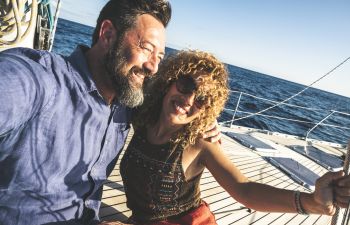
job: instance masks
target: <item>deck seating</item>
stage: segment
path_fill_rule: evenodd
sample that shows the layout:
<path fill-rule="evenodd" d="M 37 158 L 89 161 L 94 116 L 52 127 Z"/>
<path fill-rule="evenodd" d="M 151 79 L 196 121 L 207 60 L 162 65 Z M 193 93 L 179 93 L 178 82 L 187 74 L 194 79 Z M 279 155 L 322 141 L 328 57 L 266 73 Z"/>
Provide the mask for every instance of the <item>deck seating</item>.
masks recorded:
<path fill-rule="evenodd" d="M 291 145 L 292 146 L 288 146 L 288 147 L 297 152 L 305 156 L 319 164 L 329 170 L 335 172 L 335 171 L 339 171 L 343 169 L 343 161 L 341 158 L 334 155 L 329 154 L 313 146 L 309 146 Z"/>
<path fill-rule="evenodd" d="M 238 142 L 242 145 L 256 151 L 267 152 L 276 152 L 277 150 L 271 146 L 250 135 L 249 134 L 245 134 L 229 132 L 224 132 L 224 134 L 232 138 Z"/>
<path fill-rule="evenodd" d="M 306 167 L 301 164 L 295 160 L 291 158 L 278 157 L 272 156 L 265 156 L 264 159 L 269 162 L 283 172 L 293 180 L 297 183 L 312 191 L 315 187 L 315 182 L 319 176 Z M 233 139 L 242 145 L 249 148 L 261 153 L 270 152 L 278 152 L 278 150 L 264 142 L 248 134 L 244 134 L 231 132 L 227 132 L 223 134 L 225 134 Z"/>
<path fill-rule="evenodd" d="M 295 160 L 290 158 L 274 157 L 264 157 L 265 159 L 278 168 L 282 171 L 292 179 L 299 184 L 312 191 L 315 189 L 315 185 L 316 181 L 319 177 L 320 176 L 316 174 Z"/>

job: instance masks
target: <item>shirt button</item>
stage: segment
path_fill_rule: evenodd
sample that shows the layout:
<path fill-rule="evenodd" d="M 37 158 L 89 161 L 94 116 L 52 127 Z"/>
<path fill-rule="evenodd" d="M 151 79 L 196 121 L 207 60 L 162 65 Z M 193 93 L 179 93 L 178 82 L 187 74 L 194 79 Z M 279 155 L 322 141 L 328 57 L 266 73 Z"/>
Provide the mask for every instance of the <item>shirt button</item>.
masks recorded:
<path fill-rule="evenodd" d="M 96 169 L 92 168 L 90 173 L 92 177 L 93 176 L 94 176 L 96 172 Z"/>

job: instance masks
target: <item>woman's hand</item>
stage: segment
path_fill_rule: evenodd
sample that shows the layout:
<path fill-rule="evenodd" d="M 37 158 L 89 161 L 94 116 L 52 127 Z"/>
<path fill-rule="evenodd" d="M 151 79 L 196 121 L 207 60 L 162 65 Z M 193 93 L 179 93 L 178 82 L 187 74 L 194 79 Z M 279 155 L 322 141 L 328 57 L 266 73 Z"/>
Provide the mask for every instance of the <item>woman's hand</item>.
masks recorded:
<path fill-rule="evenodd" d="M 339 179 L 335 182 L 335 191 L 334 189 L 335 195 L 335 203 L 339 206 L 343 208 L 347 207 L 350 200 L 350 175 L 346 176 L 345 176 Z"/>
<path fill-rule="evenodd" d="M 310 211 L 316 210 L 316 213 L 326 214 L 329 215 L 334 215 L 337 204 L 341 207 L 346 207 L 349 199 L 350 193 L 350 176 L 344 176 L 343 170 L 338 172 L 329 172 L 325 174 L 316 181 L 316 186 L 315 191 L 313 194 L 313 198 L 317 205 L 314 205 L 315 209 Z M 305 209 L 307 210 L 307 206 Z"/>

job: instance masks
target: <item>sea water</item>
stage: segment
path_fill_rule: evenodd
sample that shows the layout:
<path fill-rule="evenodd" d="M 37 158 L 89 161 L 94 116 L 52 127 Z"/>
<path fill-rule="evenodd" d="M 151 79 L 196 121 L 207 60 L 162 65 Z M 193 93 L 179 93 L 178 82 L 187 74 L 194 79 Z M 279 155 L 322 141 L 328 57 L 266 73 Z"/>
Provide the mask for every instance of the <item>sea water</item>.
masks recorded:
<path fill-rule="evenodd" d="M 308 130 L 328 115 L 333 110 L 350 114 L 350 98 L 313 88 L 309 88 L 300 95 L 286 102 L 288 104 L 301 106 L 303 107 L 293 107 L 289 105 L 280 105 L 258 115 L 233 122 L 233 124 L 238 125 L 290 134 L 300 136 L 305 136 Z M 229 83 L 231 91 L 230 98 L 225 107 L 227 109 L 232 109 L 223 112 L 218 120 L 220 122 L 231 120 L 235 109 L 241 92 L 246 93 L 242 95 L 235 117 L 237 119 L 247 116 L 246 112 L 255 113 L 272 106 L 303 90 L 306 86 L 264 74 L 227 64 L 229 74 Z M 77 44 L 84 44 L 90 46 L 93 29 L 94 28 L 63 19 L 59 19 L 53 49 L 54 52 L 64 55 L 69 55 L 74 49 Z M 310 133 L 309 137 L 321 140 L 344 144 L 350 139 L 350 116 L 337 113 L 335 113 L 323 123 L 331 126 L 320 125 Z M 176 50 L 167 47 L 166 54 L 172 53 Z M 267 101 L 263 99 L 268 99 L 276 102 Z M 259 97 L 258 98 L 249 96 L 251 95 Z M 288 118 L 288 120 L 280 118 Z"/>

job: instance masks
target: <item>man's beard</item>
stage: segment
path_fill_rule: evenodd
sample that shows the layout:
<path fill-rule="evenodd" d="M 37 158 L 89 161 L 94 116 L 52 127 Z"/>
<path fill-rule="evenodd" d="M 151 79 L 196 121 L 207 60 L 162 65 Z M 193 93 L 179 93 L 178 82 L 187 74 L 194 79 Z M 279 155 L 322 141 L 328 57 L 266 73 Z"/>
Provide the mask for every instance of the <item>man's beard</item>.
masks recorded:
<path fill-rule="evenodd" d="M 118 39 L 115 43 L 112 50 L 111 48 L 105 58 L 105 65 L 108 74 L 113 83 L 120 105 L 121 104 L 131 108 L 138 106 L 142 104 L 144 99 L 143 89 L 143 85 L 134 84 L 136 85 L 131 84 L 133 72 L 136 74 L 139 69 L 137 68 L 133 68 L 128 71 L 125 70 L 127 63 L 127 58 L 126 60 L 127 55 L 126 51 L 124 47 Z"/>

